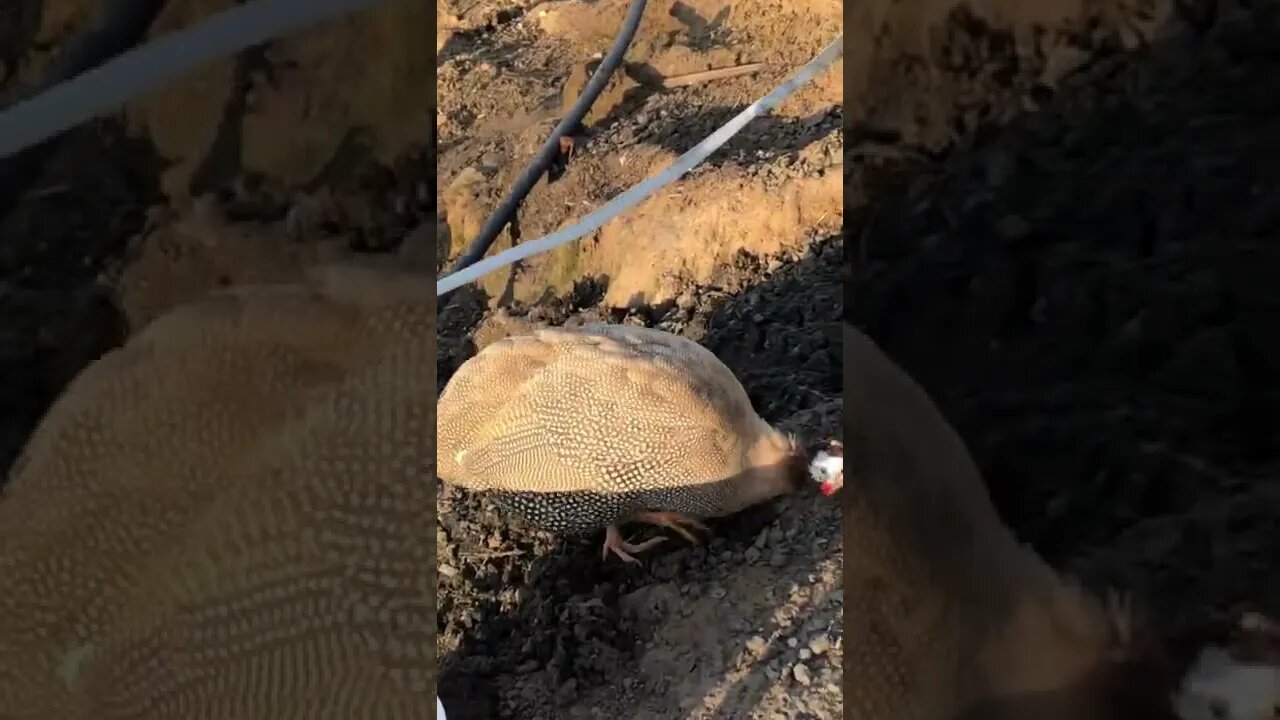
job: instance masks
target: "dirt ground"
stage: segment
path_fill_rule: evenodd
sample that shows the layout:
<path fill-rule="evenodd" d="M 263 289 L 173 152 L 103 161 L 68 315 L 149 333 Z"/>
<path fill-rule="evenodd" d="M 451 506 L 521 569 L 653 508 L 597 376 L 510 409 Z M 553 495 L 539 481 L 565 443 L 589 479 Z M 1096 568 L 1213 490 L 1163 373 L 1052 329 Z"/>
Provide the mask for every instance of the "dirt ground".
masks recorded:
<path fill-rule="evenodd" d="M 588 242 L 531 259 L 513 273 L 494 273 L 483 285 L 494 298 L 533 302 L 548 293 L 563 294 L 581 277 L 608 277 L 605 301 L 614 306 L 656 304 L 673 300 L 689 282 L 704 282 L 740 249 L 763 256 L 821 233 L 835 234 L 840 226 L 841 71 L 839 65 L 787 101 L 776 114 L 748 127 L 701 169 L 605 228 Z M 572 156 L 557 169 L 555 181 L 536 187 L 519 216 L 517 238 L 535 238 L 572 221 L 659 170 L 812 58 L 840 32 L 840 3 L 829 0 L 786 4 L 754 0 L 730 5 L 719 2 L 659 2 L 648 8 L 622 73 L 609 85 L 576 137 Z M 506 21 L 471 29 L 466 14 L 441 46 L 438 80 L 441 203 L 450 231 L 450 252 L 467 243 L 585 84 L 592 55 L 607 49 L 628 4 L 621 0 L 547 3 L 527 11 L 509 7 Z M 669 90 L 653 87 L 653 79 L 749 63 L 766 64 L 757 74 Z M 508 232 L 494 246 L 508 248 L 514 238 Z"/>

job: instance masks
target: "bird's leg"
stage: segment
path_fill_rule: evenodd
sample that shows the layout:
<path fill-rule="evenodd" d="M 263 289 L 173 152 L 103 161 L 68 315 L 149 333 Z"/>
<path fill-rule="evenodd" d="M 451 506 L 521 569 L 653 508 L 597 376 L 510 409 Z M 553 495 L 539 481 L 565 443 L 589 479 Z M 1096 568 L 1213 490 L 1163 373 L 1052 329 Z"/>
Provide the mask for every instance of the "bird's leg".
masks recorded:
<path fill-rule="evenodd" d="M 602 551 L 602 559 L 606 559 L 611 552 L 615 554 L 625 562 L 637 564 L 641 563 L 630 553 L 639 553 L 665 541 L 665 537 L 657 537 L 649 539 L 637 544 L 633 544 L 623 539 L 620 531 L 616 525 L 610 525 L 606 531 L 606 536 Z"/>
<path fill-rule="evenodd" d="M 698 544 L 698 540 L 685 526 L 705 532 L 709 531 L 708 527 L 697 519 L 684 513 L 661 511 L 647 511 L 637 513 L 630 519 L 671 529 L 679 534 L 691 543 Z"/>

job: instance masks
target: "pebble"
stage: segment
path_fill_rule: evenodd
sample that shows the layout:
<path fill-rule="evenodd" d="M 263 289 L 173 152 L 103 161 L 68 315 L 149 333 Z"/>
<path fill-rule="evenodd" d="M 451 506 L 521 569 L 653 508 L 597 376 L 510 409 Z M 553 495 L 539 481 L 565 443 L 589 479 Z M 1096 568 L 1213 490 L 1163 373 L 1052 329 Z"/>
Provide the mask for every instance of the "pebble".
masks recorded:
<path fill-rule="evenodd" d="M 767 648 L 767 641 L 762 637 L 757 635 L 750 638 L 747 642 L 746 646 L 749 651 L 758 657 L 762 655 Z"/>
<path fill-rule="evenodd" d="M 804 663 L 797 663 L 792 670 L 792 674 L 797 682 L 804 686 L 809 686 L 813 680 L 809 669 Z"/>

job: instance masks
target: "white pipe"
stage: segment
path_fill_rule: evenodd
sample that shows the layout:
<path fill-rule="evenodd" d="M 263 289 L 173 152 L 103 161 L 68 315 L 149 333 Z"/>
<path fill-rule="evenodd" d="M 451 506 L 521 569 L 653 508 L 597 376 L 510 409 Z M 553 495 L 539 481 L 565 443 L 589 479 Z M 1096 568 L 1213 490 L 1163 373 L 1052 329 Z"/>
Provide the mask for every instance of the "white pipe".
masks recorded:
<path fill-rule="evenodd" d="M 157 89 L 198 66 L 346 13 L 375 6 L 387 0 L 254 0 L 243 5 L 217 13 L 188 28 L 165 35 L 41 93 L 0 113 L 0 157 L 8 156 L 118 107 L 131 99 Z"/>

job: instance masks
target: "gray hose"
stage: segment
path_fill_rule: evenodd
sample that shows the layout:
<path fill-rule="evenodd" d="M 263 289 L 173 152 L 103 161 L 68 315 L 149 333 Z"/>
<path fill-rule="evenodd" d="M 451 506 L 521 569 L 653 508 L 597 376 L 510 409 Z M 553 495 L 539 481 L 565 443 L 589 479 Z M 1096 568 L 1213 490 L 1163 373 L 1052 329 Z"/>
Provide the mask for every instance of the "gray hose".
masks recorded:
<path fill-rule="evenodd" d="M 29 97 L 74 77 L 133 47 L 144 38 L 149 27 L 164 5 L 164 0 L 109 0 L 95 17 L 93 23 L 65 45 L 51 64 L 39 84 L 22 91 L 22 95 Z M 58 136 L 8 157 L 0 158 L 0 217 L 7 215 L 22 194 L 37 177 L 46 160 L 56 147 Z"/>
<path fill-rule="evenodd" d="M 574 105 L 555 128 L 535 158 L 525 170 L 498 208 L 490 215 L 476 237 L 471 242 L 452 268 L 454 273 L 476 262 L 483 257 L 498 235 L 514 216 L 524 199 L 560 152 L 560 139 L 574 130 L 585 116 L 621 62 L 639 26 L 647 0 L 632 0 L 625 19 L 610 49 L 586 85 Z"/>
<path fill-rule="evenodd" d="M 131 51 L 0 113 L 0 159 L 49 138 L 139 96 L 157 89 L 197 66 L 352 11 L 373 7 L 387 0 L 253 0 L 245 4 L 216 14 L 189 28 L 168 34 L 138 49 Z"/>

